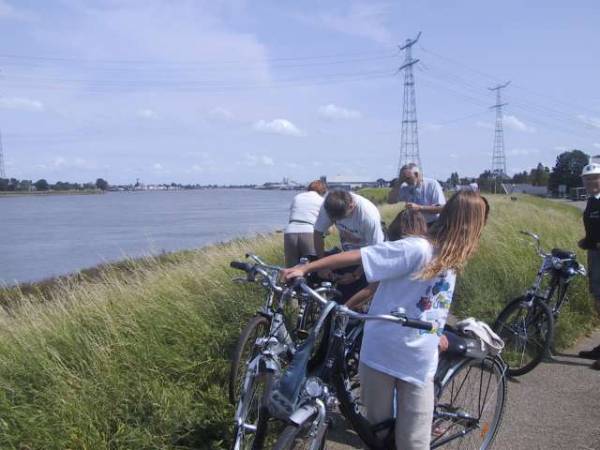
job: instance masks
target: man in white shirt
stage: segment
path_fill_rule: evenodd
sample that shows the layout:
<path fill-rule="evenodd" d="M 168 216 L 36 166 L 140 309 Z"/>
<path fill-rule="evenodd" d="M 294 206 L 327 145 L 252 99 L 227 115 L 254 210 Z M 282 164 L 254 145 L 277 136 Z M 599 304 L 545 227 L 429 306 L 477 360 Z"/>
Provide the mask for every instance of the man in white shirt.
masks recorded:
<path fill-rule="evenodd" d="M 388 203 L 406 202 L 406 208 L 413 209 L 422 212 L 428 225 L 430 226 L 439 218 L 439 213 L 446 202 L 442 187 L 436 179 L 423 178 L 420 173 L 419 169 L 413 162 L 401 167 L 399 179 L 388 195 Z"/>
<path fill-rule="evenodd" d="M 384 236 L 381 226 L 381 216 L 376 206 L 365 198 L 357 194 L 341 190 L 330 192 L 325 199 L 314 226 L 314 240 L 316 253 L 319 258 L 324 257 L 324 236 L 333 224 L 338 230 L 343 251 L 358 249 L 368 245 L 373 245 L 384 241 Z M 339 274 L 321 273 L 323 277 L 330 278 L 338 283 L 338 288 L 342 293 L 345 301 L 367 285 L 362 267 L 357 266 L 341 270 Z"/>

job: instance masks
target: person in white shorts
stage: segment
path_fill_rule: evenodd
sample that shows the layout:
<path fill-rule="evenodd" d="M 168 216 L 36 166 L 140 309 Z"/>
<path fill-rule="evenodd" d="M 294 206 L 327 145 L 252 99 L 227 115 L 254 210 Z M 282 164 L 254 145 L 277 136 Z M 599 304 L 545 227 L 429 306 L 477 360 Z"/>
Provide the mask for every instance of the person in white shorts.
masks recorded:
<path fill-rule="evenodd" d="M 403 327 L 393 323 L 374 321 L 366 321 L 360 359 L 361 399 L 366 407 L 367 417 L 373 424 L 382 423 L 396 414 L 395 441 L 397 450 L 429 450 L 434 407 L 433 378 L 437 367 L 439 338 L 442 333 L 453 295 L 456 276 L 476 250 L 489 210 L 487 202 L 478 192 L 460 191 L 451 198 L 442 210 L 438 221 L 425 237 L 412 236 L 396 241 L 382 243 L 330 256 L 305 265 L 283 270 L 286 281 L 317 270 L 332 269 L 357 264 L 363 266 L 368 282 L 380 282 L 369 310 L 369 314 L 387 314 L 399 307 L 404 308 L 409 317 L 432 322 L 432 333 Z"/>
<path fill-rule="evenodd" d="M 296 265 L 302 257 L 311 256 L 316 256 L 313 236 L 315 223 L 324 200 L 324 196 L 327 190 L 327 186 L 323 181 L 315 180 L 308 185 L 307 191 L 297 194 L 294 198 L 290 206 L 289 222 L 284 231 L 284 245 L 285 263 L 286 267 L 292 267 Z"/>

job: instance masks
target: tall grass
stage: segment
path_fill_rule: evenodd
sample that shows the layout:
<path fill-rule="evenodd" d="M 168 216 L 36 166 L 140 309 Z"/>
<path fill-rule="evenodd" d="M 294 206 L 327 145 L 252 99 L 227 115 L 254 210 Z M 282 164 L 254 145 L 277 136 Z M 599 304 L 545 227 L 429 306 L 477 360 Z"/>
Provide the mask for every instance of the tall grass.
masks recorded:
<path fill-rule="evenodd" d="M 229 356 L 239 331 L 261 300 L 259 287 L 231 284 L 232 271 L 227 267 L 230 260 L 239 259 L 250 250 L 275 263 L 281 262 L 281 236 L 274 235 L 220 245 L 197 251 L 176 253 L 169 257 L 128 263 L 128 270 L 107 268 L 88 281 L 63 281 L 51 289 L 27 292 L 12 291 L 3 293 L 15 304 L 0 311 L 0 449 L 216 449 L 226 447 L 233 411 L 224 398 Z M 524 197 L 515 202 L 499 197 L 492 199 L 492 215 L 477 255 L 460 278 L 453 308 L 457 314 L 491 319 L 506 301 L 521 292 L 532 281 L 538 261 L 533 250 L 517 231 L 529 228 L 541 234 L 546 244 L 573 249 L 581 233 L 579 212 L 567 206 Z M 563 346 L 592 326 L 592 309 L 581 279 L 571 292 L 571 303 L 560 319 L 558 341 Z M 381 213 L 389 223 L 399 208 L 385 205 Z"/>
<path fill-rule="evenodd" d="M 362 196 L 370 200 L 375 204 L 380 205 L 386 203 L 387 201 L 388 194 L 390 190 L 389 188 L 363 188 L 359 190 L 358 189 L 357 193 Z"/>

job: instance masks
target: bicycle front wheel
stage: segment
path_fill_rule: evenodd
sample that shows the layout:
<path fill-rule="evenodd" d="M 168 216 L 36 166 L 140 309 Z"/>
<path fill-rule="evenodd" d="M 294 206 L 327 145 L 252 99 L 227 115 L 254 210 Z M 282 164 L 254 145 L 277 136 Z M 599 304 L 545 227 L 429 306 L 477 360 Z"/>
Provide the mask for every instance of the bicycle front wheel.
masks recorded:
<path fill-rule="evenodd" d="M 267 396 L 272 386 L 273 376 L 269 373 L 254 375 L 242 393 L 236 409 L 235 423 L 233 433 L 233 440 L 231 446 L 231 450 L 261 450 L 267 436 L 267 430 L 269 415 L 266 405 L 267 401 Z"/>
<path fill-rule="evenodd" d="M 506 379 L 504 375 L 504 366 L 499 359 L 489 357 L 483 360 L 468 360 L 462 363 L 443 386 L 437 400 L 432 430 L 431 449 L 439 447 L 472 450 L 478 449 L 482 450 L 490 447 L 498 431 L 503 415 L 507 392 Z"/>
<path fill-rule="evenodd" d="M 553 339 L 554 322 L 552 313 L 546 303 L 538 299 L 531 301 L 524 297 L 520 297 L 510 302 L 499 315 L 494 325 L 494 331 L 505 341 L 505 347 L 503 351 L 503 357 L 509 367 L 508 374 L 513 377 L 525 374 L 534 369 L 548 352 Z"/>
<path fill-rule="evenodd" d="M 228 387 L 229 400 L 232 405 L 236 405 L 240 397 L 240 393 L 245 379 L 248 363 L 257 355 L 258 350 L 255 344 L 257 339 L 268 334 L 270 324 L 268 319 L 262 316 L 257 315 L 251 319 L 241 333 L 232 358 L 229 376 L 229 389 Z"/>
<path fill-rule="evenodd" d="M 274 450 L 309 450 L 315 448 L 320 450 L 324 450 L 325 448 L 327 429 L 320 433 L 314 433 L 313 426 L 313 422 L 309 421 L 300 426 L 292 425 L 288 425 L 280 436 L 275 445 Z"/>

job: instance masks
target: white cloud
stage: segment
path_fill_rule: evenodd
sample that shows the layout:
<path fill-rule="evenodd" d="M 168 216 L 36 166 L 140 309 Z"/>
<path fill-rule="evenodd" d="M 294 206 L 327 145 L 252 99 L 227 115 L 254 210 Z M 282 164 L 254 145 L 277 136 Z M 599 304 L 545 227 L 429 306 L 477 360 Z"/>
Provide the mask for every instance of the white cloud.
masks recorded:
<path fill-rule="evenodd" d="M 234 114 L 229 110 L 225 108 L 221 107 L 216 107 L 214 108 L 208 112 L 208 118 L 214 120 L 230 121 L 234 119 Z"/>
<path fill-rule="evenodd" d="M 154 163 L 152 167 L 153 167 L 154 170 L 158 171 L 162 171 L 164 169 L 162 165 L 159 163 Z"/>
<path fill-rule="evenodd" d="M 441 130 L 444 128 L 443 125 L 432 123 L 424 123 L 422 126 L 423 130 L 425 131 L 429 131 L 436 132 Z"/>
<path fill-rule="evenodd" d="M 593 143 L 593 145 L 595 148 L 599 148 L 600 150 L 600 143 Z"/>
<path fill-rule="evenodd" d="M 535 154 L 539 154 L 541 150 L 534 148 L 513 148 L 507 152 L 508 155 L 515 156 L 525 156 Z"/>
<path fill-rule="evenodd" d="M 285 119 L 275 119 L 271 121 L 260 120 L 254 124 L 253 128 L 257 131 L 267 133 L 277 134 L 291 136 L 303 136 L 304 134 L 298 127 L 291 122 Z"/>
<path fill-rule="evenodd" d="M 345 108 L 337 106 L 333 104 L 327 104 L 329 105 L 320 106 L 318 110 L 319 116 L 324 118 L 328 120 L 345 119 L 357 119 L 362 117 L 362 115 L 359 111 Z"/>
<path fill-rule="evenodd" d="M 515 116 L 513 115 L 506 115 L 503 119 L 503 123 L 506 128 L 518 131 L 525 132 L 533 133 L 537 130 L 535 128 L 526 124 Z M 488 122 L 478 121 L 474 124 L 478 127 L 486 129 L 495 129 L 495 125 Z"/>
<path fill-rule="evenodd" d="M 45 108 L 44 104 L 40 101 L 26 98 L 16 97 L 12 97 L 10 98 L 0 98 L 0 108 L 16 110 L 28 111 L 35 112 L 42 112 Z"/>
<path fill-rule="evenodd" d="M 563 152 L 568 151 L 568 147 L 564 146 L 556 146 L 555 145 L 554 150 L 561 152 Z"/>
<path fill-rule="evenodd" d="M 391 34 L 385 24 L 388 17 L 390 17 L 390 5 L 388 4 L 369 2 L 355 2 L 350 6 L 349 10 L 341 13 L 325 13 L 318 15 L 316 19 L 313 17 L 302 16 L 303 20 L 323 26 L 334 31 L 364 38 L 374 41 L 380 44 L 391 45 L 393 41 Z"/>
<path fill-rule="evenodd" d="M 137 111 L 137 116 L 141 118 L 148 119 L 158 119 L 159 117 L 158 113 L 155 111 L 151 109 L 141 109 Z"/>
<path fill-rule="evenodd" d="M 250 167 L 254 167 L 262 165 L 263 166 L 274 166 L 275 164 L 274 160 L 270 157 L 265 155 L 260 155 L 248 153 L 244 155 L 244 159 L 242 163 L 243 164 Z"/>
<path fill-rule="evenodd" d="M 68 169 L 87 170 L 94 170 L 98 169 L 97 163 L 80 157 L 75 157 L 69 158 L 61 156 L 55 156 L 50 162 L 38 164 L 34 167 L 47 171 L 56 171 Z"/>
<path fill-rule="evenodd" d="M 455 153 L 451 153 L 450 152 L 449 157 L 453 159 L 458 159 L 459 157 L 459 155 Z"/>
<path fill-rule="evenodd" d="M 582 115 L 578 115 L 577 118 L 587 126 L 593 128 L 600 128 L 600 117 L 593 117 Z"/>
<path fill-rule="evenodd" d="M 504 118 L 504 125 L 508 128 L 518 131 L 524 132 L 528 132 L 532 133 L 536 131 L 535 128 L 526 124 L 515 116 L 513 115 L 505 115 Z"/>
<path fill-rule="evenodd" d="M 487 129 L 494 129 L 494 126 L 491 124 L 487 122 L 479 121 L 478 120 L 475 124 L 477 127 Z"/>
<path fill-rule="evenodd" d="M 27 13 L 22 10 L 18 10 L 4 0 L 0 0 L 0 19 L 30 19 L 32 18 L 31 14 Z"/>

